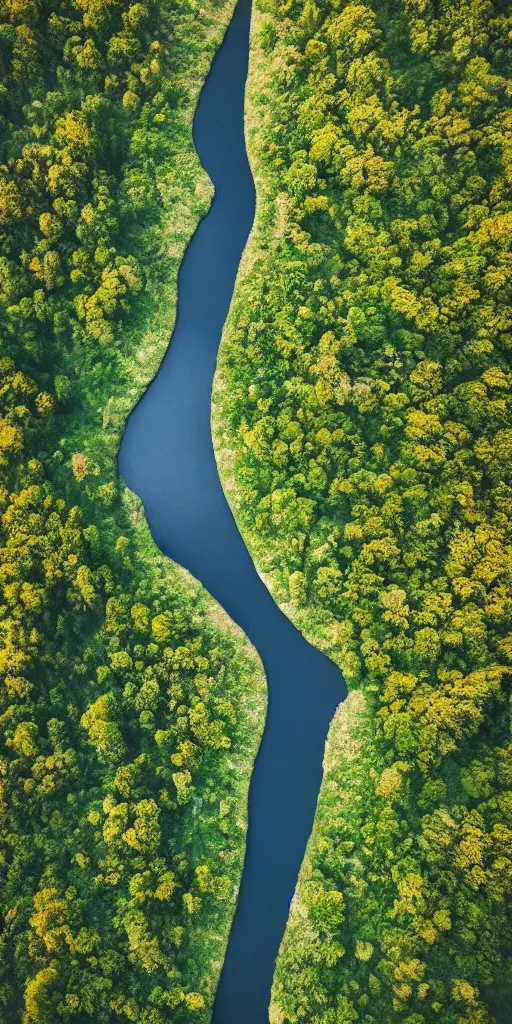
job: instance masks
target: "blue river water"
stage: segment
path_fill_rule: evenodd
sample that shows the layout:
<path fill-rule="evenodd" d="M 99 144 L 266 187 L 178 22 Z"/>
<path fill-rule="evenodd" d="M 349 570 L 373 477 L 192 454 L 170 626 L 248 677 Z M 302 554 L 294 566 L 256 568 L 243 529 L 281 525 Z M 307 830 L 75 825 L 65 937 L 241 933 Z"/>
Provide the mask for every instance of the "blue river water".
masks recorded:
<path fill-rule="evenodd" d="M 215 185 L 215 197 L 208 215 L 200 223 L 187 250 L 179 272 L 177 318 L 170 345 L 157 375 L 128 420 L 119 455 L 119 469 L 128 486 L 141 497 L 153 537 L 162 552 L 188 569 L 238 623 L 259 652 L 266 672 L 269 700 L 266 726 L 252 776 L 249 795 L 249 824 L 245 862 L 238 902 L 214 1007 L 213 1024 L 267 1024 L 274 965 L 313 819 L 321 780 L 323 750 L 330 722 L 337 705 L 347 694 L 340 670 L 315 648 L 311 647 L 278 608 L 257 573 L 234 520 L 218 476 L 210 428 L 211 391 L 221 333 L 228 312 L 239 262 L 254 218 L 255 194 L 244 141 L 244 94 L 249 52 L 250 0 L 240 0 L 200 96 L 193 127 L 194 142 L 202 164 Z"/>

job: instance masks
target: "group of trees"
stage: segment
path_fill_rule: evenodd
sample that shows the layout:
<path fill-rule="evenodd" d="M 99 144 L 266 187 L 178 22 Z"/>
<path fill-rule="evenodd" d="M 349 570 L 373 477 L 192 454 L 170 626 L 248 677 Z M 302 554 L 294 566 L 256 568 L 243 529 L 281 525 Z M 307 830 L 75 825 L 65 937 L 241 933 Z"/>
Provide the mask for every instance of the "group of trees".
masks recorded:
<path fill-rule="evenodd" d="M 0 0 L 0 726 L 0 1021 L 4 1024 L 54 1024 L 62 1020 L 96 1024 L 207 1021 L 235 900 L 243 854 L 248 773 L 261 728 L 265 700 L 258 663 L 240 635 L 213 624 L 208 596 L 155 554 L 136 507 L 122 499 L 114 462 L 119 429 L 104 411 L 108 399 L 134 386 L 125 368 L 137 360 L 159 281 L 177 272 L 161 241 L 171 193 L 185 205 L 193 201 L 198 169 L 181 182 L 173 160 L 177 136 L 191 148 L 188 76 L 205 67 L 227 11 L 175 2 L 121 3 L 117 0 Z"/>
<path fill-rule="evenodd" d="M 512 157 L 510 11 L 502 0 L 427 3 L 422 0 L 286 0 L 260 0 L 255 27 L 249 139 L 259 184 L 259 215 L 246 274 L 239 283 L 221 355 L 214 415 L 219 442 L 234 450 L 238 520 L 260 570 L 302 629 L 338 659 L 365 710 L 332 729 L 317 820 L 277 968 L 271 1012 L 272 1024 L 431 1024 L 486 1024 L 507 1019 L 512 999 L 510 682 L 512 670 L 512 320 L 511 299 Z"/>

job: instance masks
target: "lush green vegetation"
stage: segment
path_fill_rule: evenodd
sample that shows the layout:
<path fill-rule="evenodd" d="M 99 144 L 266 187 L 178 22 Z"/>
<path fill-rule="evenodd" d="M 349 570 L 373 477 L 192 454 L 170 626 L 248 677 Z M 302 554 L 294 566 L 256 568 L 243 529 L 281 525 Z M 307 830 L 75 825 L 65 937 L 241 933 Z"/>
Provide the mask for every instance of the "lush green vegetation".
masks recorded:
<path fill-rule="evenodd" d="M 249 139 L 259 195 L 257 223 L 241 274 L 221 354 L 214 414 L 217 444 L 225 485 L 254 558 L 277 599 L 309 637 L 339 661 L 354 692 L 332 727 L 317 818 L 277 967 L 271 1012 L 272 1024 L 427 1024 L 487 1024 L 508 1019 L 511 1002 L 511 764 L 509 701 L 512 654 L 511 516 L 512 512 L 511 119 L 510 33 L 508 5 L 500 0 L 369 0 L 365 3 L 259 0 L 250 82 Z"/>
<path fill-rule="evenodd" d="M 209 196 L 191 142 L 191 115 L 198 89 L 231 10 L 180 2 L 121 3 L 116 0 L 0 0 L 0 392 L 1 756 L 0 1021 L 4 1024 L 54 1024 L 58 1021 L 161 1024 L 171 1019 L 207 1021 L 235 900 L 244 846 L 248 778 L 262 725 L 266 697 L 260 665 L 252 649 L 197 584 L 156 553 L 137 501 L 119 486 L 114 461 L 124 418 L 157 366 L 169 337 L 179 256 Z"/>

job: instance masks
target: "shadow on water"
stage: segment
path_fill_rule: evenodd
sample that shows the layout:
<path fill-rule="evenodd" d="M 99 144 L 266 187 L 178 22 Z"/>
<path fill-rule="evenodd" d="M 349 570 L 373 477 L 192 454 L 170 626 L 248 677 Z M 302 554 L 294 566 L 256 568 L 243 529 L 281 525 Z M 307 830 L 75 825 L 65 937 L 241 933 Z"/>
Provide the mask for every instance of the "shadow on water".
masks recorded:
<path fill-rule="evenodd" d="M 130 416 L 119 453 L 119 470 L 130 488 L 141 497 L 154 540 L 164 553 L 188 569 L 242 628 L 260 654 L 267 676 L 269 699 L 267 722 L 250 785 L 248 842 L 239 899 L 214 1008 L 213 1024 L 266 1024 L 275 960 L 312 823 L 320 784 L 323 750 L 332 714 L 347 692 L 339 669 L 307 642 L 278 608 L 256 572 L 223 493 L 217 471 L 210 430 L 211 389 L 220 337 L 230 302 L 239 261 L 254 218 L 255 196 L 244 141 L 244 90 L 248 64 L 250 0 L 240 0 L 202 91 L 194 122 L 194 140 L 201 162 L 215 184 L 215 196 L 210 212 L 200 224 L 186 252 L 179 274 L 178 315 L 171 343 L 156 378 Z"/>

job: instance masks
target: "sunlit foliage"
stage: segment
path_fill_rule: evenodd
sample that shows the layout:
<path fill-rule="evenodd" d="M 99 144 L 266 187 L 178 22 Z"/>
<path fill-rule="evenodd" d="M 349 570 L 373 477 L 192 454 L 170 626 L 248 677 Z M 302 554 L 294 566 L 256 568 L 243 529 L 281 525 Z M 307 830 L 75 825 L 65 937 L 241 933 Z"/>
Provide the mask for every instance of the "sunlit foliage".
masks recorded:
<path fill-rule="evenodd" d="M 136 357 L 159 280 L 174 271 L 162 242 L 171 181 L 175 199 L 191 203 L 198 171 L 184 185 L 173 169 L 177 136 L 191 149 L 186 74 L 205 66 L 218 30 L 208 4 L 199 12 L 185 4 L 82 0 L 37 4 L 29 0 L 0 1 L 0 679 L 1 754 L 0 759 L 0 1021 L 4 1024 L 55 1024 L 59 1021 L 163 1024 L 171 1019 L 207 1021 L 237 887 L 243 850 L 247 780 L 264 703 L 249 696 L 257 667 L 239 638 L 211 624 L 206 595 L 156 557 L 134 505 L 123 502 L 115 467 L 115 448 L 121 426 L 105 405 L 129 386 L 125 366 Z M 248 699 L 240 700 L 240 678 Z"/>
<path fill-rule="evenodd" d="M 235 453 L 235 488 L 239 521 L 254 555 L 279 600 L 307 633 L 340 659 L 350 687 L 362 690 L 366 709 L 364 740 L 355 758 L 332 737 L 319 815 L 276 973 L 272 1024 L 388 1024 L 477 1024 L 504 1019 L 510 1006 L 511 764 L 509 696 L 512 665 L 511 513 L 512 507 L 511 241 L 512 237 L 510 19 L 506 3 L 399 0 L 363 3 L 265 2 L 259 4 L 251 85 L 250 139 L 260 192 L 259 220 L 223 347 L 215 414 L 219 440 Z M 354 744 L 357 728 L 343 737 Z"/>

